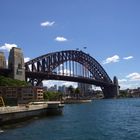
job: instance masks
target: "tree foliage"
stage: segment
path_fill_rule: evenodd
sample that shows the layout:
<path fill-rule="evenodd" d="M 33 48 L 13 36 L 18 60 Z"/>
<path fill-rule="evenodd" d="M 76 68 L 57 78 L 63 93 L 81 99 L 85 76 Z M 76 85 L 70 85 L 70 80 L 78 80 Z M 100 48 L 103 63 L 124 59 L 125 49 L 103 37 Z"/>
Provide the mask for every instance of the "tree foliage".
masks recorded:
<path fill-rule="evenodd" d="M 80 89 L 77 87 L 75 90 L 75 94 L 80 94 Z"/>
<path fill-rule="evenodd" d="M 22 81 L 10 78 L 2 76 L 0 76 L 0 86 L 27 86 L 28 84 L 24 81 Z"/>
<path fill-rule="evenodd" d="M 80 90 L 78 87 L 75 89 L 75 95 L 77 98 L 78 99 L 79 98 Z"/>
<path fill-rule="evenodd" d="M 70 96 L 74 96 L 74 88 L 71 84 L 68 88 L 68 90 L 70 94 Z"/>
<path fill-rule="evenodd" d="M 60 99 L 62 95 L 63 94 L 59 92 L 55 92 L 47 91 L 48 92 L 44 92 L 44 99 L 46 100 L 53 101 L 60 100 Z"/>

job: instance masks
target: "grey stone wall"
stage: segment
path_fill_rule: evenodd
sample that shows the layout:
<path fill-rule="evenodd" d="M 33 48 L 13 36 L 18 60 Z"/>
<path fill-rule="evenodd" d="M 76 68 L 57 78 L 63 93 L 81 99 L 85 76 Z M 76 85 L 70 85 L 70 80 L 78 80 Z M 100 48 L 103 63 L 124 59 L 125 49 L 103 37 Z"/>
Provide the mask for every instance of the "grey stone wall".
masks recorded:
<path fill-rule="evenodd" d="M 25 81 L 25 72 L 24 61 L 24 57 L 21 49 L 20 48 L 16 48 L 14 47 L 10 50 L 8 64 L 8 68 L 12 70 L 11 78 L 12 76 L 12 78 L 20 80 Z"/>

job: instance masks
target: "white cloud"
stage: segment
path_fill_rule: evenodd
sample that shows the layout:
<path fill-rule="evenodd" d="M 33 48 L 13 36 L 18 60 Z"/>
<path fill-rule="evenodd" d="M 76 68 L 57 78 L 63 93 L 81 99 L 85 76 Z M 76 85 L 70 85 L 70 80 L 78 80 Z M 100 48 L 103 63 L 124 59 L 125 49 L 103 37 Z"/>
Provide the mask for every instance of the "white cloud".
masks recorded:
<path fill-rule="evenodd" d="M 55 38 L 55 41 L 61 42 L 65 42 L 68 41 L 66 38 L 61 36 L 62 37 L 59 36 Z"/>
<path fill-rule="evenodd" d="M 24 60 L 25 63 L 29 61 L 31 59 L 29 57 L 25 57 Z"/>
<path fill-rule="evenodd" d="M 119 84 L 120 83 L 127 82 L 127 79 L 118 79 Z"/>
<path fill-rule="evenodd" d="M 0 47 L 0 50 L 5 50 L 9 52 L 11 48 L 16 47 L 18 46 L 15 44 L 11 44 L 5 43 L 4 45 Z"/>
<path fill-rule="evenodd" d="M 77 83 L 73 82 L 61 81 L 61 85 L 60 86 L 66 85 L 64 86 L 69 87 L 71 85 L 75 88 L 77 88 Z"/>
<path fill-rule="evenodd" d="M 8 69 L 8 60 L 6 58 L 6 66 Z"/>
<path fill-rule="evenodd" d="M 130 81 L 140 81 L 140 73 L 135 72 L 133 73 L 132 73 L 126 76 L 127 79 L 128 77 Z"/>
<path fill-rule="evenodd" d="M 120 89 L 125 89 L 129 88 L 130 89 L 134 89 L 140 87 L 140 73 L 134 72 L 135 73 L 131 73 L 126 76 L 124 76 L 126 77 L 122 79 L 118 79 L 119 85 L 120 85 Z"/>
<path fill-rule="evenodd" d="M 48 81 L 43 81 L 43 85 L 48 87 L 49 88 L 55 85 L 60 86 L 66 85 L 65 86 L 67 87 L 71 85 L 75 88 L 77 87 L 77 83 L 73 82 L 62 81 L 54 80 L 46 80 Z"/>
<path fill-rule="evenodd" d="M 52 80 L 48 80 L 46 81 L 47 80 L 43 81 L 43 86 L 46 86 L 50 88 L 51 87 L 55 85 L 56 83 L 56 81 L 53 82 Z"/>
<path fill-rule="evenodd" d="M 54 21 L 50 22 L 51 21 L 44 21 L 46 22 L 42 22 L 40 25 L 43 27 L 50 27 L 54 25 L 56 23 Z"/>
<path fill-rule="evenodd" d="M 73 74 L 73 72 L 67 69 L 63 69 L 65 70 L 60 70 L 59 73 L 60 75 L 64 75 L 62 74 L 66 75 L 70 75 L 70 73 Z"/>
<path fill-rule="evenodd" d="M 125 83 L 120 83 L 119 86 L 120 84 L 120 89 L 129 89 L 127 88 L 131 89 L 134 89 L 139 87 L 140 83 L 127 82 Z"/>
<path fill-rule="evenodd" d="M 118 84 L 119 82 L 120 89 L 127 89 L 128 87 L 128 80 L 126 79 L 118 79 Z"/>
<path fill-rule="evenodd" d="M 95 91 L 100 90 L 101 92 L 101 87 L 95 86 L 93 86 L 93 88 Z"/>
<path fill-rule="evenodd" d="M 115 56 L 110 57 L 103 61 L 103 64 L 114 63 L 119 62 L 120 58 L 118 55 L 113 55 Z"/>
<path fill-rule="evenodd" d="M 133 56 L 127 56 L 129 57 L 125 57 L 122 59 L 128 60 L 133 58 Z"/>

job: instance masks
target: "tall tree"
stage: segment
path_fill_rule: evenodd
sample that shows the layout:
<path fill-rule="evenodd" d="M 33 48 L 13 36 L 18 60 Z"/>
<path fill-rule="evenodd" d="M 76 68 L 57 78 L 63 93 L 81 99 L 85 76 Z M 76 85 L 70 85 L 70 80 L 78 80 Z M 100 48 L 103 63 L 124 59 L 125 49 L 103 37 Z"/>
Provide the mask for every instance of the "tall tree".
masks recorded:
<path fill-rule="evenodd" d="M 80 91 L 80 89 L 78 87 L 75 89 L 75 94 L 78 100 L 79 97 Z"/>
<path fill-rule="evenodd" d="M 71 84 L 68 88 L 68 92 L 69 91 L 71 98 L 73 96 L 74 92 L 74 88 Z"/>

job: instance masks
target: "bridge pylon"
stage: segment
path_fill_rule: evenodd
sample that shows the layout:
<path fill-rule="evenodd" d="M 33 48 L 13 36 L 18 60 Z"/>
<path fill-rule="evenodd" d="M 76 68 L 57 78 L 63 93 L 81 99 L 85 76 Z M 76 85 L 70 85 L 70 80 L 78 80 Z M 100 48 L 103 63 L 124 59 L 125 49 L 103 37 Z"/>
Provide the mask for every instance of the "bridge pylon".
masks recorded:
<path fill-rule="evenodd" d="M 10 51 L 9 55 L 8 66 L 9 69 L 12 70 L 11 76 L 13 79 L 17 79 L 20 80 L 25 81 L 25 72 L 24 59 L 22 51 L 20 48 L 13 47 Z"/>
<path fill-rule="evenodd" d="M 113 83 L 113 85 L 109 85 L 109 86 L 102 87 L 103 95 L 104 93 L 104 98 L 116 98 L 119 94 L 119 89 L 118 80 L 116 76 L 114 76 Z"/>

